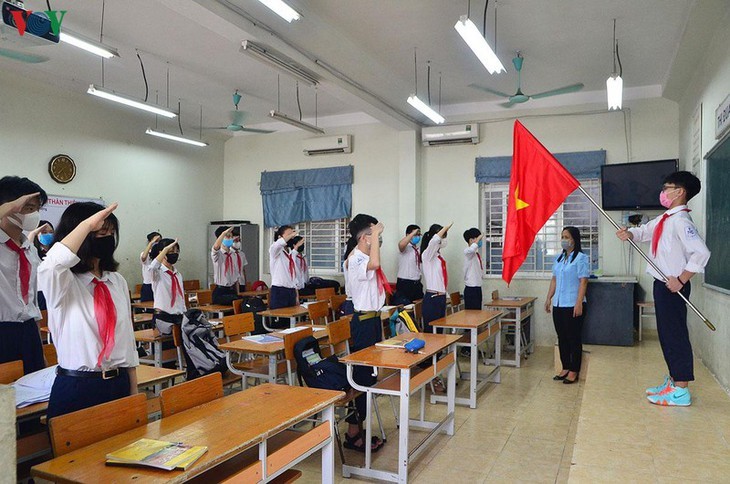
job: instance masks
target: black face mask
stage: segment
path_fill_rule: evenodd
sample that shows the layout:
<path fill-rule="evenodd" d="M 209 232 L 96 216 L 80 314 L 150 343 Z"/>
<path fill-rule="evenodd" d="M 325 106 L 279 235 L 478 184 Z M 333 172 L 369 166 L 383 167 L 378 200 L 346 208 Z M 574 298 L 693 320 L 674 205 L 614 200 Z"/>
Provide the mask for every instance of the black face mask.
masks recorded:
<path fill-rule="evenodd" d="M 113 235 L 101 237 L 91 237 L 91 256 L 103 260 L 108 260 L 112 259 L 115 248 L 115 239 Z"/>
<path fill-rule="evenodd" d="M 167 262 L 173 265 L 177 262 L 179 257 L 179 253 L 168 253 L 166 256 Z"/>
<path fill-rule="evenodd" d="M 303 254 L 305 249 L 305 244 L 303 244 L 298 248 L 298 252 L 301 254 Z"/>

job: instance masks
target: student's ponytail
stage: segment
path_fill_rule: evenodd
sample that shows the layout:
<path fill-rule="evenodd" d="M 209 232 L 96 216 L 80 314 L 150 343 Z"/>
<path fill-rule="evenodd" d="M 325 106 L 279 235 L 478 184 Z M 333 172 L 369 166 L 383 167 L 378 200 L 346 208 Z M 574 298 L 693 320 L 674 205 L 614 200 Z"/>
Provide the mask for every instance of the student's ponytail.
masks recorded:
<path fill-rule="evenodd" d="M 433 224 L 425 234 L 423 234 L 421 241 L 421 256 L 426 249 L 427 249 L 430 242 L 434 235 L 435 235 L 444 227 L 438 224 Z"/>

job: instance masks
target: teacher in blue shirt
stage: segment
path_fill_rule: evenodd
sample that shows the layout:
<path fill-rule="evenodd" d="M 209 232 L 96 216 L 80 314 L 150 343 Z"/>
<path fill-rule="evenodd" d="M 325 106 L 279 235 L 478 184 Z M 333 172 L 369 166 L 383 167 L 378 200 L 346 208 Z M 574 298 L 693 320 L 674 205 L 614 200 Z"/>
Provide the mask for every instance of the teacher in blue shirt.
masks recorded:
<path fill-rule="evenodd" d="M 545 304 L 545 310 L 549 313 L 552 307 L 553 320 L 558 337 L 560 356 L 562 364 L 562 371 L 553 378 L 557 381 L 561 381 L 565 384 L 571 384 L 577 381 L 581 366 L 582 350 L 582 332 L 585 309 L 585 297 L 590 271 L 590 265 L 588 257 L 582 252 L 580 234 L 576 227 L 568 226 L 563 229 L 561 236 L 561 243 L 562 251 L 553 264 L 553 273 Z"/>

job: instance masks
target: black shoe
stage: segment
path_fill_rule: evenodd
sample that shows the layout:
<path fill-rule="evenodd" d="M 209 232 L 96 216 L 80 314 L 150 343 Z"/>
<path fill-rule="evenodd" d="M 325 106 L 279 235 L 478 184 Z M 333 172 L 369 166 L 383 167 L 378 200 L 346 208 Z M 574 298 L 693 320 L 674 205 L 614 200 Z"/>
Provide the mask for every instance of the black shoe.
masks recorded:
<path fill-rule="evenodd" d="M 575 379 L 574 380 L 570 380 L 566 378 L 564 379 L 563 380 L 563 384 L 572 384 L 577 383 L 579 379 L 579 375 L 576 375 Z"/>
<path fill-rule="evenodd" d="M 558 381 L 564 381 L 567 377 L 568 373 L 567 372 L 564 376 L 556 375 L 553 377 L 553 380 Z"/>

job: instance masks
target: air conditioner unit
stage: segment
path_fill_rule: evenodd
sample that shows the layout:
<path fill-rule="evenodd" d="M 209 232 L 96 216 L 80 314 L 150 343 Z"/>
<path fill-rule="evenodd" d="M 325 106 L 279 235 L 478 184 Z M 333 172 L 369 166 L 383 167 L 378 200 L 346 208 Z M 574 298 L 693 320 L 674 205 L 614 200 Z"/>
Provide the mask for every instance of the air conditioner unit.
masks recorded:
<path fill-rule="evenodd" d="M 316 155 L 342 153 L 352 153 L 352 135 L 339 135 L 337 136 L 327 136 L 314 138 L 303 140 L 303 153 L 308 156 Z"/>
<path fill-rule="evenodd" d="M 459 144 L 475 144 L 479 143 L 479 128 L 477 123 L 470 124 L 452 125 L 446 126 L 426 127 L 422 128 L 422 142 L 423 146 L 433 146 Z"/>

